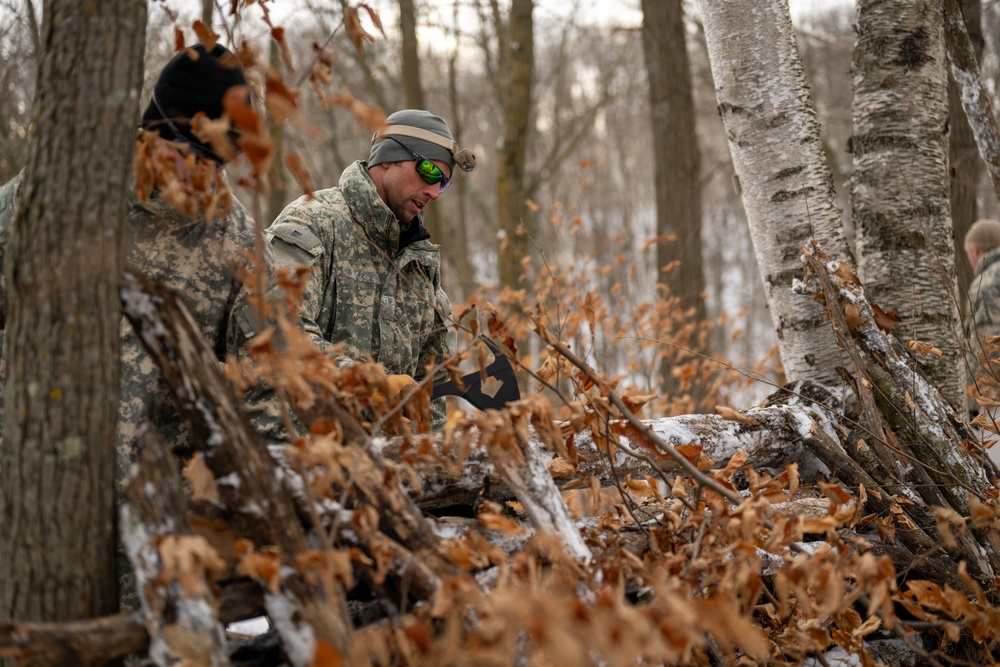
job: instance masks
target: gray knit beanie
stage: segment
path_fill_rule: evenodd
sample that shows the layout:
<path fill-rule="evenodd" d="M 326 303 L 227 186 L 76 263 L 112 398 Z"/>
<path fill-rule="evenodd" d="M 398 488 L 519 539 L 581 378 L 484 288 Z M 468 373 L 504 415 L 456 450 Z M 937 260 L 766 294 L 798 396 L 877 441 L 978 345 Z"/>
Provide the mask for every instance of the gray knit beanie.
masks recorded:
<path fill-rule="evenodd" d="M 414 159 L 402 145 L 386 137 L 396 137 L 417 153 L 426 158 L 443 162 L 448 165 L 453 177 L 457 159 L 461 168 L 466 171 L 471 171 L 475 165 L 475 157 L 468 149 L 460 149 L 444 119 L 423 110 L 408 109 L 397 111 L 386 118 L 387 127 L 373 137 L 373 143 L 368 161 L 369 167 L 379 164 L 409 161 Z M 440 143 L 435 142 L 433 135 L 427 139 L 418 137 L 422 133 L 431 133 L 441 138 Z"/>
<path fill-rule="evenodd" d="M 987 251 L 1000 245 L 1000 222 L 992 219 L 979 219 L 970 228 L 965 237 L 964 243 L 966 251 L 973 250 Z"/>

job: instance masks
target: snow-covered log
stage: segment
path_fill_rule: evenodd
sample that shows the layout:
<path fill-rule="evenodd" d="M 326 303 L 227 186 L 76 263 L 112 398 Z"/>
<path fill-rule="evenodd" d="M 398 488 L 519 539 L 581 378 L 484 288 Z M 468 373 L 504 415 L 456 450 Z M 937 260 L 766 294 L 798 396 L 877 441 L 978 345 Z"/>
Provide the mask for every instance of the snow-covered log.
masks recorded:
<path fill-rule="evenodd" d="M 146 428 L 139 436 L 139 459 L 127 488 L 121 512 L 121 537 L 135 573 L 137 591 L 150 640 L 149 656 L 157 666 L 166 667 L 188 660 L 211 667 L 229 665 L 226 649 L 225 629 L 218 616 L 218 602 L 213 591 L 212 573 L 222 575 L 227 569 L 226 564 L 204 538 L 193 534 L 187 518 L 183 488 L 176 461 L 155 432 Z"/>
<path fill-rule="evenodd" d="M 326 556 L 311 549 L 283 477 L 259 435 L 253 429 L 223 373 L 214 354 L 183 304 L 168 289 L 125 271 L 122 290 L 123 309 L 177 399 L 178 408 L 191 427 L 193 444 L 204 453 L 206 462 L 218 481 L 220 496 L 229 509 L 235 529 L 252 541 L 254 551 L 276 547 L 279 567 L 276 580 L 270 580 L 265 597 L 265 606 L 283 641 L 287 655 L 295 667 L 313 664 L 318 656 L 334 654 L 346 655 L 350 644 L 351 626 L 344 591 L 336 579 L 310 569 L 324 566 Z"/>
<path fill-rule="evenodd" d="M 144 653 L 149 649 L 150 641 L 145 624 L 138 614 L 118 614 L 80 621 L 39 623 L 25 622 L 0 626 L 0 657 L 13 657 L 19 660 L 20 667 L 64 667 L 68 665 L 83 667 L 102 665 L 126 655 Z M 225 582 L 219 593 L 220 617 L 224 624 L 260 616 L 263 612 L 261 587 L 248 580 Z"/>
<path fill-rule="evenodd" d="M 648 420 L 644 423 L 669 446 L 694 445 L 717 467 L 724 467 L 732 456 L 742 450 L 748 452 L 748 464 L 756 469 L 780 471 L 790 464 L 798 465 L 800 479 L 809 483 L 819 473 L 827 476 L 829 469 L 802 441 L 814 423 L 834 439 L 838 438 L 834 426 L 843 420 L 844 405 L 839 397 L 813 382 L 791 384 L 775 393 L 764 406 L 724 416 L 717 414 L 696 414 Z M 470 506 L 482 495 L 497 501 L 511 499 L 516 495 L 494 467 L 487 452 L 481 448 L 475 448 L 463 457 L 454 456 L 439 434 L 374 439 L 373 447 L 384 460 L 403 462 L 413 467 L 419 476 L 419 487 L 410 486 L 410 493 L 420 507 L 431 510 L 463 505 Z M 613 486 L 616 480 L 639 479 L 680 472 L 677 464 L 665 454 L 645 448 L 626 434 L 620 437 L 621 446 L 612 451 L 588 430 L 575 435 L 573 445 L 577 460 L 574 465 L 558 459 L 558 454 L 550 449 L 536 447 L 536 456 L 549 468 L 562 486 L 578 486 L 581 480 L 596 476 L 601 486 Z M 540 444 L 533 435 L 531 443 Z"/>
<path fill-rule="evenodd" d="M 930 383 L 910 353 L 897 339 L 880 328 L 886 321 L 867 300 L 863 286 L 849 266 L 833 260 L 814 244 L 809 245 L 802 257 L 806 279 L 800 288 L 826 303 L 836 335 L 851 357 L 856 375 L 853 380 L 862 408 L 866 442 L 888 478 L 880 481 L 894 492 L 908 489 L 911 500 L 918 496 L 926 505 L 946 507 L 965 517 L 970 515 L 969 496 L 978 497 L 985 502 L 985 495 L 995 490 L 996 467 L 985 454 L 972 445 L 975 437 L 934 385 Z M 1000 569 L 1000 532 L 988 526 L 974 530 L 978 543 L 962 534 L 957 535 L 962 555 L 981 580 L 991 580 Z"/>

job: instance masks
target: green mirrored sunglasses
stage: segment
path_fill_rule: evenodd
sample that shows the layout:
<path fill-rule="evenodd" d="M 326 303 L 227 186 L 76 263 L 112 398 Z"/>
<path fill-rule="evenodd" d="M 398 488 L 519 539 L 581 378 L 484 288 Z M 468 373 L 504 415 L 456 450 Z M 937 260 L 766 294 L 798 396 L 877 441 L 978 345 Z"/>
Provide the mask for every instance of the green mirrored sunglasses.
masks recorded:
<path fill-rule="evenodd" d="M 429 159 L 421 155 L 406 144 L 392 136 L 385 137 L 393 140 L 405 149 L 416 161 L 415 168 L 418 174 L 426 183 L 432 185 L 440 182 L 439 194 L 444 192 L 449 186 L 451 182 L 450 178 L 446 177 L 443 171 Z"/>

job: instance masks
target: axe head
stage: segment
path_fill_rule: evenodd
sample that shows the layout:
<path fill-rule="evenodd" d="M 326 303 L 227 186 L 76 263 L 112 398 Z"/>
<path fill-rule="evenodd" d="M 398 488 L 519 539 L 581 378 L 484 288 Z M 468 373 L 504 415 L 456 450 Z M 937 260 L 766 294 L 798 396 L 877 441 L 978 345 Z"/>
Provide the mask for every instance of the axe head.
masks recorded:
<path fill-rule="evenodd" d="M 483 372 L 476 371 L 462 377 L 462 382 L 465 387 L 464 391 L 459 390 L 454 383 L 450 381 L 435 385 L 432 394 L 433 399 L 449 395 L 459 396 L 480 410 L 493 409 L 501 409 L 507 404 L 520 399 L 518 384 L 509 360 L 498 345 L 488 337 L 481 334 L 480 338 L 493 353 L 494 360 L 485 370 L 486 379 L 493 380 L 485 389 L 483 385 Z"/>

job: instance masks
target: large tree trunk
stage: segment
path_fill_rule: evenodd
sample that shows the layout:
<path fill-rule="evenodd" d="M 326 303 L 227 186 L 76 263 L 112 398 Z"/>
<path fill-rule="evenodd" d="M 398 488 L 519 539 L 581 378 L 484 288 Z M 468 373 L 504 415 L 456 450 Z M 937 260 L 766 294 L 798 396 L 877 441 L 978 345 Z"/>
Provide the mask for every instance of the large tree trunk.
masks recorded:
<path fill-rule="evenodd" d="M 955 254 L 950 212 L 948 169 L 948 104 L 942 0 L 892 1 L 860 0 L 857 11 L 858 36 L 854 56 L 854 115 L 852 200 L 853 218 L 857 227 L 858 268 L 872 302 L 895 311 L 903 321 L 896 334 L 902 340 L 912 338 L 931 343 L 945 354 L 926 363 L 931 379 L 954 405 L 964 404 L 965 379 L 958 341 L 962 339 L 956 295 Z"/>
<path fill-rule="evenodd" d="M 118 601 L 115 580 L 114 482 L 115 434 L 118 401 L 120 305 L 117 294 L 122 265 L 122 242 L 142 74 L 146 14 L 144 2 L 133 0 L 81 3 L 76 0 L 50 0 L 45 3 L 42 34 L 44 49 L 38 71 L 34 133 L 5 267 L 8 288 L 7 379 L 4 396 L 6 420 L 0 467 L 0 620 L 58 620 L 87 618 L 115 611 Z"/>
<path fill-rule="evenodd" d="M 653 140 L 654 180 L 657 219 L 656 234 L 660 237 L 673 233 L 678 237 L 657 247 L 658 282 L 665 283 L 683 311 L 690 311 L 695 322 L 706 319 L 701 234 L 700 163 L 689 61 L 686 48 L 683 3 L 679 0 L 642 0 L 643 24 L 642 35 L 648 79 Z M 663 385 L 670 394 L 677 389 L 677 381 L 671 374 L 673 363 L 664 363 L 662 370 Z M 673 261 L 679 261 L 679 266 L 666 270 Z M 697 349 L 698 353 L 707 353 L 708 349 Z"/>
<path fill-rule="evenodd" d="M 502 237 L 498 257 L 500 286 L 516 288 L 522 272 L 522 259 L 531 253 L 531 244 L 527 232 L 531 232 L 526 204 L 525 177 L 526 154 L 531 106 L 531 93 L 534 63 L 533 52 L 533 0 L 513 0 L 505 37 L 500 38 L 500 70 L 502 79 L 500 103 L 503 121 L 503 140 L 498 156 L 497 182 L 496 186 L 498 221 Z"/>
<path fill-rule="evenodd" d="M 787 1 L 761 0 L 752 12 L 739 2 L 700 2 L 720 113 L 726 128 L 737 180 L 746 212 L 786 375 L 790 381 L 811 380 L 825 384 L 840 383 L 835 369 L 845 363 L 844 351 L 839 350 L 820 306 L 793 293 L 793 281 L 802 275 L 798 254 L 808 238 L 818 238 L 835 257 L 847 258 L 851 255 L 842 230 L 841 215 L 835 201 L 832 174 L 824 156 L 818 125 L 796 46 Z"/>

